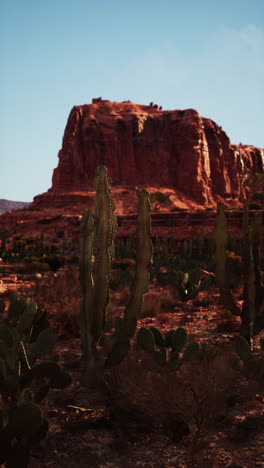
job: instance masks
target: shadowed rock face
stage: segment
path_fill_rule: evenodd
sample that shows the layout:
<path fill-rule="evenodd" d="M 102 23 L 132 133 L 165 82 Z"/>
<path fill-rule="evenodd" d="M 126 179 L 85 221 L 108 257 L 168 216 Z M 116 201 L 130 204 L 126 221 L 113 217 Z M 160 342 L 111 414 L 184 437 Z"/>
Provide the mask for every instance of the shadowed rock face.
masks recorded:
<path fill-rule="evenodd" d="M 171 187 L 200 204 L 208 205 L 217 201 L 220 196 L 224 199 L 241 200 L 244 196 L 243 181 L 254 172 L 264 172 L 264 150 L 253 146 L 231 145 L 228 137 L 221 127 L 211 120 L 200 116 L 194 109 L 167 111 L 163 111 L 155 106 L 136 105 L 129 102 L 117 103 L 98 99 L 94 99 L 92 104 L 74 107 L 70 113 L 64 134 L 62 148 L 59 152 L 59 163 L 53 174 L 51 192 L 84 191 L 93 189 L 96 166 L 105 164 L 114 185 L 131 186 L 157 185 Z"/>

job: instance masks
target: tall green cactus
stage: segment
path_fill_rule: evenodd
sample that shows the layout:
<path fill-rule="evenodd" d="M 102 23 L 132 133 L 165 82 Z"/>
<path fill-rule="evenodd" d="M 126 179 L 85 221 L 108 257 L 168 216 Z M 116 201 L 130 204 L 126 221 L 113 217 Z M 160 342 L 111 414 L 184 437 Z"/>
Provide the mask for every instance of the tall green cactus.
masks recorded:
<path fill-rule="evenodd" d="M 80 274 L 81 301 L 80 312 L 81 347 L 83 361 L 85 366 L 88 366 L 88 362 L 93 356 L 93 350 L 95 346 L 91 328 L 93 313 L 92 303 L 94 284 L 92 274 L 92 248 L 94 236 L 93 227 L 94 229 L 93 210 L 85 210 L 81 224 L 80 249 L 80 260 L 79 264 Z"/>
<path fill-rule="evenodd" d="M 245 200 L 244 204 L 243 219 L 243 237 L 242 248 L 243 270 L 244 281 L 243 300 L 240 334 L 250 343 L 252 350 L 252 344 L 253 336 L 264 328 L 264 286 L 262 282 L 259 264 L 259 255 L 260 233 L 262 217 L 261 219 L 261 213 L 256 214 L 253 221 L 249 226 L 248 204 L 248 200 Z"/>
<path fill-rule="evenodd" d="M 112 349 L 109 354 L 106 365 L 112 365 L 122 360 L 130 346 L 130 340 L 133 336 L 136 330 L 137 320 L 141 312 L 143 303 L 143 296 L 145 292 L 147 292 L 149 284 L 149 273 L 148 269 L 152 261 L 153 250 L 153 245 L 151 239 L 151 219 L 149 194 L 145 189 L 136 191 L 139 201 L 138 205 L 139 209 L 138 224 L 138 232 L 139 238 L 136 256 L 136 267 L 135 276 L 130 289 L 131 293 L 128 303 L 124 312 L 124 317 L 121 325 L 116 335 Z"/>
<path fill-rule="evenodd" d="M 229 289 L 226 268 L 226 246 L 228 238 L 227 227 L 226 228 L 227 223 L 225 215 L 225 205 L 222 203 L 218 203 L 215 236 L 215 249 L 216 271 L 216 278 L 217 286 L 219 287 L 221 303 L 236 315 L 240 315 L 240 310 L 236 305 L 233 297 Z"/>
<path fill-rule="evenodd" d="M 255 285 L 255 306 L 256 316 L 254 326 L 254 335 L 260 331 L 264 328 L 264 286 L 263 281 L 261 276 L 260 261 L 259 255 L 260 239 L 260 235 L 262 224 L 262 213 L 256 213 L 254 221 L 252 224 L 251 231 L 252 251 L 252 255 L 254 263 Z"/>
<path fill-rule="evenodd" d="M 109 294 L 109 282 L 111 271 L 111 263 L 114 250 L 113 245 L 113 237 L 117 224 L 116 216 L 114 215 L 115 205 L 110 191 L 111 181 L 107 174 L 107 169 L 105 166 L 97 167 L 95 183 L 96 187 L 95 212 L 92 210 L 85 210 L 81 226 L 80 263 L 81 305 L 80 313 L 81 317 L 81 344 L 83 368 L 83 379 L 85 379 L 85 375 L 94 369 L 97 352 L 97 343 L 103 332 L 105 324 L 106 312 Z M 95 247 L 96 253 L 96 260 L 94 272 L 92 270 L 92 257 L 93 247 Z M 95 224 L 93 219 L 95 214 Z"/>
<path fill-rule="evenodd" d="M 97 357 L 97 345 L 104 332 L 109 294 L 109 284 L 114 246 L 113 238 L 117 225 L 117 220 L 114 214 L 115 206 L 110 189 L 111 181 L 107 174 L 106 166 L 97 167 L 96 184 L 95 222 L 94 224 L 93 219 L 94 214 L 92 210 L 85 210 L 81 226 L 80 266 L 81 302 L 80 312 L 81 316 L 81 345 L 83 369 L 82 380 L 84 384 L 98 366 Z M 149 193 L 145 190 L 138 190 L 137 194 L 139 201 L 139 241 L 137 250 L 135 275 L 131 290 L 131 295 L 124 313 L 124 318 L 118 322 L 115 335 L 111 339 L 111 345 L 105 365 L 109 366 L 121 362 L 130 347 L 130 340 L 136 331 L 137 319 L 142 309 L 143 295 L 148 290 L 149 278 L 148 268 L 152 259 L 153 249 L 151 238 L 151 223 Z M 93 272 L 92 268 L 92 252 L 94 240 L 95 255 L 96 260 Z"/>
<path fill-rule="evenodd" d="M 106 312 L 109 296 L 109 283 L 111 272 L 111 268 L 112 258 L 114 254 L 114 247 L 113 236 L 117 227 L 117 220 L 114 213 L 115 207 L 110 188 L 111 184 L 111 180 L 107 174 L 107 168 L 104 166 L 97 168 L 96 185 L 95 214 L 96 219 L 95 234 L 95 239 L 96 259 L 94 277 L 93 306 L 93 314 L 92 331 L 94 339 L 97 343 L 102 333 L 105 325 Z"/>

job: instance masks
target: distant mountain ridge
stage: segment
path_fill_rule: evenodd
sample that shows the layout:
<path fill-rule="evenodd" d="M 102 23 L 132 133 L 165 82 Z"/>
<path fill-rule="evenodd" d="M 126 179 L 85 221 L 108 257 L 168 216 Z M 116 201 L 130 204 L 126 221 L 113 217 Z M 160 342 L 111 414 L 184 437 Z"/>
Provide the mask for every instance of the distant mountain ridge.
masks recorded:
<path fill-rule="evenodd" d="M 30 204 L 30 202 L 11 201 L 9 200 L 4 199 L 0 199 L 0 214 L 14 210 L 18 210 L 20 209 L 27 208 Z"/>

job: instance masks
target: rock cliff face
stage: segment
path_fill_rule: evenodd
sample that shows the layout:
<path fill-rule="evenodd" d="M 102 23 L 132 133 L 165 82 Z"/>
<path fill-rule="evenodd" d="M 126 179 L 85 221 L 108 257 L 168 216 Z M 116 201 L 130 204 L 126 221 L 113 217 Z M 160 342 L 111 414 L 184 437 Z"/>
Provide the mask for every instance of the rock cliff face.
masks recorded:
<path fill-rule="evenodd" d="M 195 109 L 163 111 L 155 105 L 137 105 L 128 101 L 120 103 L 106 101 L 99 98 L 89 105 L 74 106 L 69 116 L 63 139 L 62 148 L 59 152 L 59 163 L 53 174 L 52 187 L 48 193 L 55 201 L 62 193 L 94 190 L 95 169 L 99 165 L 106 165 L 113 184 L 129 187 L 160 186 L 171 188 L 201 205 L 212 205 L 220 199 L 238 201 L 244 197 L 243 181 L 254 172 L 264 172 L 264 150 L 252 146 L 238 145 L 231 145 L 228 137 L 221 127 L 211 120 L 200 116 Z M 35 198 L 35 205 L 40 205 L 43 199 L 39 196 Z"/>
<path fill-rule="evenodd" d="M 242 211 L 237 209 L 244 196 L 243 181 L 256 172 L 264 173 L 264 150 L 244 145 L 231 145 L 229 139 L 223 130 L 211 120 L 201 117 L 194 109 L 169 111 L 163 111 L 154 104 L 147 106 L 133 104 L 129 101 L 121 103 L 111 102 L 95 98 L 91 105 L 74 106 L 69 116 L 63 139 L 62 148 L 59 152 L 59 163 L 53 174 L 52 187 L 45 193 L 37 196 L 27 210 L 17 211 L 0 215 L 0 226 L 5 228 L 9 236 L 35 237 L 42 234 L 54 240 L 58 232 L 66 230 L 74 236 L 79 237 L 81 215 L 86 208 L 94 208 L 95 196 L 94 182 L 96 167 L 103 164 L 107 166 L 112 182 L 111 191 L 115 202 L 119 225 L 118 236 L 126 236 L 137 227 L 138 203 L 135 187 L 146 188 L 150 194 L 153 235 L 169 236 L 173 227 L 177 239 L 193 238 L 211 236 L 216 214 L 215 210 L 217 201 L 223 201 L 233 209 L 228 216 L 228 229 L 234 238 L 241 238 Z"/>

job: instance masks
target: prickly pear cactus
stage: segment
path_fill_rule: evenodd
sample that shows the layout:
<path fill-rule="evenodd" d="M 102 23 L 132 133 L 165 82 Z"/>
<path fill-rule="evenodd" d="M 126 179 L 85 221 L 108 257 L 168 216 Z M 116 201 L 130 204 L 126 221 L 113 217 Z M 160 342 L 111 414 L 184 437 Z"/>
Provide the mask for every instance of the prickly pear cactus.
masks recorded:
<path fill-rule="evenodd" d="M 157 328 L 153 327 L 147 328 L 141 327 L 137 334 L 137 343 L 140 348 L 146 352 L 146 358 L 143 362 L 143 364 L 148 370 L 159 371 L 177 371 L 185 363 L 197 360 L 212 360 L 217 356 L 217 351 L 214 347 L 207 344 L 194 342 L 187 345 L 188 337 L 185 329 L 181 327 L 169 330 L 163 338 L 163 335 Z"/>
<path fill-rule="evenodd" d="M 10 304 L 5 318 L 4 316 L 5 304 L 0 300 L 0 431 L 0 462 L 11 468 L 27 466 L 30 458 L 30 450 L 31 446 L 45 436 L 48 429 L 48 422 L 43 418 L 38 404 L 44 399 L 50 388 L 58 389 L 67 387 L 71 382 L 70 373 L 62 371 L 58 363 L 51 361 L 38 362 L 36 361 L 46 354 L 50 354 L 57 340 L 56 336 L 49 324 L 46 311 L 38 308 L 36 304 L 29 299 L 14 297 Z M 42 383 L 42 378 L 46 378 L 46 384 Z M 54 361 L 56 356 L 51 357 Z"/>
<path fill-rule="evenodd" d="M 235 350 L 240 359 L 240 363 L 237 359 L 233 359 L 232 364 L 233 368 L 238 369 L 248 378 L 264 383 L 264 339 L 261 338 L 260 341 L 261 351 L 262 351 L 261 355 L 256 357 L 251 350 L 248 341 L 244 337 L 240 336 L 235 338 Z M 242 360 L 242 368 L 240 364 Z"/>
<path fill-rule="evenodd" d="M 195 298 L 199 293 L 199 292 L 204 291 L 209 289 L 213 281 L 209 278 L 200 279 L 200 269 L 196 269 L 190 273 L 186 272 L 184 273 L 180 272 L 182 277 L 182 281 L 178 285 L 178 290 L 181 296 L 181 299 L 185 302 Z"/>

